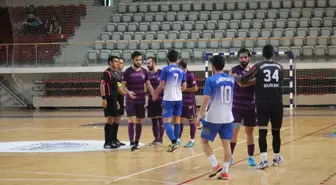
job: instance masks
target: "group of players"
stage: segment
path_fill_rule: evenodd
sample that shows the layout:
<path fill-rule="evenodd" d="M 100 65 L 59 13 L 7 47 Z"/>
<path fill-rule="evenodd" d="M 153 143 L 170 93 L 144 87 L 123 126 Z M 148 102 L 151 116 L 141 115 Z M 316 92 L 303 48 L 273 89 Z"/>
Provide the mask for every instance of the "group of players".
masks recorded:
<path fill-rule="evenodd" d="M 104 148 L 109 150 L 126 144 L 120 142 L 117 137 L 119 121 L 124 109 L 124 96 L 126 96 L 126 111 L 128 119 L 128 131 L 130 143 L 132 150 L 139 148 L 139 141 L 141 137 L 142 123 L 145 117 L 145 106 L 146 97 L 148 93 L 148 111 L 147 115 L 152 121 L 152 129 L 155 140 L 148 145 L 161 145 L 163 141 L 164 130 L 171 142 L 167 151 L 172 152 L 180 146 L 184 120 L 188 118 L 190 127 L 190 141 L 184 146 L 189 148 L 195 146 L 196 125 L 202 124 L 201 141 L 204 151 L 213 167 L 209 177 L 213 177 L 220 172 L 218 179 L 228 179 L 228 168 L 233 162 L 232 155 L 235 147 L 240 126 L 244 125 L 247 138 L 248 162 L 250 166 L 257 166 L 254 156 L 254 140 L 253 133 L 254 127 L 258 124 L 259 132 L 259 145 L 261 156 L 261 161 L 258 166 L 258 170 L 268 168 L 267 151 L 267 127 L 270 119 L 272 125 L 273 147 L 274 154 L 273 165 L 278 165 L 284 161 L 280 154 L 280 129 L 282 124 L 283 110 L 281 87 L 283 76 L 283 66 L 273 61 L 274 49 L 271 45 L 266 45 L 263 50 L 264 61 L 250 67 L 251 52 L 243 47 L 238 53 L 240 64 L 232 68 L 229 75 L 223 72 L 225 64 L 224 57 L 219 55 L 214 56 L 210 59 L 213 75 L 206 79 L 201 107 L 196 117 L 196 102 L 195 95 L 198 89 L 194 74 L 187 69 L 187 62 L 179 58 L 179 53 L 174 50 L 170 50 L 167 55 L 168 65 L 160 70 L 154 57 L 149 57 L 146 62 L 148 70 L 142 67 L 142 53 L 135 51 L 131 56 L 133 65 L 121 73 L 124 64 L 123 60 L 115 56 L 108 57 L 109 68 L 104 71 L 101 83 L 102 104 L 107 121 L 105 125 L 105 139 Z M 223 166 L 218 163 L 208 141 L 213 141 L 218 133 L 224 149 L 224 162 Z"/>

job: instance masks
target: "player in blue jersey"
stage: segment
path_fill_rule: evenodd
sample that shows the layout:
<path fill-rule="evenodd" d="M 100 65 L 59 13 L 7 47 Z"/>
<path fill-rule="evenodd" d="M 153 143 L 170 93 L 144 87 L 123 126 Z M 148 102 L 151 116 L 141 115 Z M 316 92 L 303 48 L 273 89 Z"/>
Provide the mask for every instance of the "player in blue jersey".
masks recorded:
<path fill-rule="evenodd" d="M 228 180 L 228 170 L 230 162 L 231 155 L 230 140 L 232 139 L 233 131 L 233 121 L 232 106 L 234 83 L 235 83 L 233 77 L 223 72 L 225 64 L 224 57 L 217 55 L 212 57 L 210 61 L 212 65 L 212 70 L 215 74 L 206 79 L 204 90 L 204 96 L 202 104 L 199 113 L 199 118 L 203 125 L 201 134 L 203 149 L 208 158 L 212 165 L 212 171 L 209 176 L 209 178 L 214 177 L 217 173 L 221 172 L 217 179 Z M 224 160 L 223 167 L 218 163 L 211 147 L 209 141 L 213 142 L 217 134 L 220 136 L 224 150 Z"/>
<path fill-rule="evenodd" d="M 164 89 L 163 102 L 162 100 L 163 111 L 162 115 L 165 129 L 168 136 L 172 143 L 169 147 L 168 152 L 172 152 L 179 147 L 177 140 L 179 136 L 180 128 L 180 117 L 182 113 L 182 93 L 186 88 L 186 79 L 185 72 L 181 68 L 177 66 L 178 52 L 174 50 L 170 50 L 167 55 L 169 65 L 163 68 L 160 75 L 160 83 L 154 92 L 153 97 L 154 102 L 156 100 L 160 92 Z M 174 129 L 171 125 L 172 119 L 173 117 Z"/>

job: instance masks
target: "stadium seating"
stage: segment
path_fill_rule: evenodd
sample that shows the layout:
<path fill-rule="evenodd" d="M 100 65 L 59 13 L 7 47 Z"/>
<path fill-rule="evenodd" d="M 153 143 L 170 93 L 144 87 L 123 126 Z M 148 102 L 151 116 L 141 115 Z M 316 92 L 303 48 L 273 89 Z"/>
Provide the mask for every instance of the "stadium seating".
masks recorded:
<path fill-rule="evenodd" d="M 202 61 L 204 52 L 233 52 L 243 46 L 258 51 L 268 42 L 281 50 L 292 50 L 298 58 L 302 56 L 307 57 L 335 56 L 336 42 L 336 23 L 335 19 L 336 9 L 336 4 L 334 0 L 297 0 L 293 1 L 285 0 L 283 1 L 276 1 L 226 2 L 222 1 L 210 2 L 201 1 L 191 2 L 176 1 L 166 2 L 136 3 L 128 4 L 120 3 L 117 8 L 119 12 L 111 15 L 111 21 L 106 27 L 106 31 L 100 35 L 100 41 L 97 41 L 87 55 L 89 60 L 106 60 L 110 53 L 127 59 L 132 51 L 140 50 L 147 56 L 157 56 L 159 60 L 165 60 L 168 49 L 173 48 L 180 50 L 182 58 Z"/>
<path fill-rule="evenodd" d="M 58 6 L 41 6 L 35 7 L 36 16 L 38 16 L 43 23 L 52 18 L 55 17 L 62 28 L 62 34 L 46 34 L 42 32 L 33 34 L 16 34 L 12 32 L 12 24 L 24 20 L 29 7 L 13 7 L 1 8 L 2 15 L 0 23 L 2 29 L 0 31 L 0 39 L 4 43 L 14 43 L 16 46 L 9 45 L 8 51 L 4 46 L 0 48 L 0 63 L 6 63 L 8 58 L 9 61 L 20 62 L 32 61 L 36 62 L 36 60 L 41 61 L 47 64 L 53 62 L 53 56 L 60 54 L 60 45 L 49 45 L 51 44 L 38 45 L 35 49 L 35 45 L 20 45 L 20 43 L 49 43 L 66 41 L 68 37 L 73 35 L 76 27 L 80 26 L 81 17 L 86 14 L 86 5 L 62 5 Z"/>

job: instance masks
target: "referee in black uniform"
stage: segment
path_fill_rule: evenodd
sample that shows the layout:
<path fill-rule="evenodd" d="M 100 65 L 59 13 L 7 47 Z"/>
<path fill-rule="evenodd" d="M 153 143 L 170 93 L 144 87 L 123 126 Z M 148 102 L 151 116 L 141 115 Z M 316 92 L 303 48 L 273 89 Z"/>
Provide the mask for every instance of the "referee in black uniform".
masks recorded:
<path fill-rule="evenodd" d="M 102 105 L 104 108 L 104 114 L 107 120 L 104 129 L 105 135 L 105 139 L 104 148 L 109 149 L 118 148 L 119 146 L 116 135 L 117 137 L 118 126 L 116 123 L 116 119 L 119 115 L 120 106 L 117 99 L 119 92 L 122 92 L 121 87 L 121 80 L 119 76 L 116 72 L 119 66 L 119 58 L 115 56 L 110 56 L 108 59 L 109 68 L 106 69 L 103 74 L 100 87 L 101 95 L 103 100 Z"/>
<path fill-rule="evenodd" d="M 281 92 L 283 78 L 284 76 L 283 66 L 273 60 L 274 52 L 274 48 L 270 45 L 266 45 L 263 49 L 262 54 L 264 58 L 263 62 L 258 63 L 252 67 L 251 71 L 240 79 L 242 83 L 246 82 L 250 79 L 255 78 L 256 80 L 255 99 L 257 111 L 257 120 L 259 131 L 259 145 L 261 156 L 261 161 L 258 167 L 260 169 L 264 169 L 268 167 L 267 152 L 267 129 L 268 123 L 270 120 L 272 130 L 273 142 L 272 142 L 274 154 L 273 161 L 272 160 L 273 165 L 278 165 L 283 162 L 283 158 L 280 155 L 280 145 L 281 147 L 280 130 L 282 125 L 283 115 L 283 111 L 282 90 Z M 237 80 L 239 80 L 239 76 Z"/>

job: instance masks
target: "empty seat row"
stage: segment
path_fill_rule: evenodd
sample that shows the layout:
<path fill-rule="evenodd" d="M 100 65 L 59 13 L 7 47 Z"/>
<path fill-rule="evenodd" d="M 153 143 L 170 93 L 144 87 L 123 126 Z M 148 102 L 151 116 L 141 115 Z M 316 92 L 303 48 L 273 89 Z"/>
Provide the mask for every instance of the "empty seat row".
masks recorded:
<path fill-rule="evenodd" d="M 295 46 L 290 47 L 281 47 L 275 48 L 279 51 L 292 51 L 296 57 L 315 57 L 336 56 L 336 46 L 331 46 L 327 47 L 323 46 L 305 46 L 301 47 Z M 187 59 L 197 61 L 204 61 L 204 57 L 205 53 L 221 53 L 236 52 L 241 48 L 219 49 L 212 49 L 208 48 L 206 49 L 187 49 L 177 50 L 180 54 L 180 58 Z M 99 60 L 106 61 L 110 55 L 113 55 L 124 58 L 128 63 L 134 50 L 122 50 L 124 51 L 118 50 L 90 50 L 87 54 L 88 60 L 93 61 Z M 167 57 L 168 49 L 163 49 L 161 50 L 136 50 L 142 52 L 145 58 L 153 56 L 153 57 L 157 57 L 158 61 L 165 61 Z M 261 52 L 263 48 L 253 48 L 250 50 L 257 52 Z"/>
<path fill-rule="evenodd" d="M 296 28 L 298 29 L 291 28 L 281 29 L 283 28 L 269 29 L 237 29 L 213 30 L 207 30 L 199 31 L 201 30 L 187 31 L 172 31 L 142 32 L 103 32 L 100 37 L 100 40 L 117 40 L 152 40 L 175 39 L 188 39 L 211 38 L 234 38 L 236 37 L 241 38 L 250 37 L 254 38 L 263 37 L 280 37 L 307 36 L 336 36 L 336 26 L 334 29 L 327 27 L 321 28 Z"/>
<path fill-rule="evenodd" d="M 336 4 L 335 0 L 300 0 L 284 0 L 282 1 L 263 1 L 233 2 L 215 1 L 211 2 L 207 1 L 201 2 L 194 1 L 190 2 L 170 2 L 161 2 L 153 3 L 155 2 L 136 4 L 137 3 L 128 4 L 120 3 L 118 6 L 118 12 L 123 13 L 132 12 L 130 13 L 143 12 L 164 12 L 173 11 L 177 12 L 182 11 L 188 12 L 189 11 L 200 11 L 204 10 L 208 11 L 217 10 L 231 10 L 262 9 L 272 9 L 288 8 L 286 9 L 295 8 L 311 8 L 318 7 L 322 8 L 329 7 L 336 7 Z"/>
<path fill-rule="evenodd" d="M 216 20 L 206 21 L 189 21 L 181 22 L 183 21 L 167 22 L 150 22 L 152 23 L 144 22 L 140 23 L 135 22 L 129 23 L 109 23 L 106 27 L 106 32 L 134 32 L 141 31 L 139 32 L 156 31 L 176 31 L 209 30 L 213 30 L 220 29 L 218 30 L 235 29 L 260 29 L 265 28 L 269 29 L 278 28 L 295 28 L 302 27 L 300 28 L 319 27 L 332 27 L 336 26 L 336 19 L 327 17 L 323 19 L 319 18 L 311 18 L 313 19 L 306 18 L 302 18 L 298 19 L 294 18 L 286 19 L 265 19 L 267 20 L 254 19 L 253 21 L 249 20 L 229 20 L 231 21 L 224 20 L 214 21 Z"/>
<path fill-rule="evenodd" d="M 257 47 L 262 47 L 267 44 L 271 44 L 274 46 L 293 46 L 291 45 L 300 46 L 306 45 L 310 46 L 321 45 L 325 46 L 332 45 L 336 46 L 336 36 L 328 37 L 323 36 L 317 37 L 309 36 L 305 37 L 301 36 L 291 37 L 283 38 L 279 39 L 278 37 L 270 37 L 248 38 L 231 38 L 199 39 L 194 40 L 194 39 L 187 40 L 183 39 L 166 40 L 152 41 L 147 40 L 141 41 L 121 41 L 117 42 L 112 40 L 104 42 L 105 41 L 96 41 L 94 47 L 96 50 L 103 49 L 108 49 L 112 50 L 116 49 L 121 50 L 130 49 L 134 50 L 139 49 L 166 49 L 173 48 L 182 49 L 187 48 L 191 49 L 196 48 L 237 48 L 246 47 L 250 48 Z"/>
<path fill-rule="evenodd" d="M 316 18 L 331 17 L 335 17 L 336 8 L 314 8 L 316 9 L 308 8 L 302 9 L 284 9 L 276 10 L 278 9 L 262 10 L 257 10 L 235 11 L 218 11 L 186 12 L 172 12 L 144 13 L 139 13 L 115 14 L 111 16 L 111 21 L 115 23 L 124 22 L 149 22 L 176 21 L 195 21 L 199 20 L 203 21 L 212 20 L 227 20 L 256 19 L 272 19 L 305 18 L 310 18 L 314 17 Z"/>

